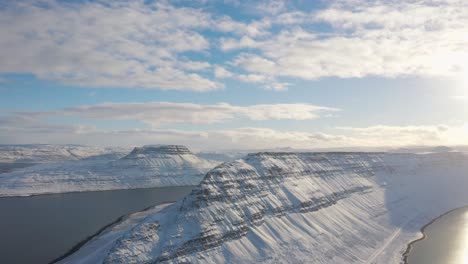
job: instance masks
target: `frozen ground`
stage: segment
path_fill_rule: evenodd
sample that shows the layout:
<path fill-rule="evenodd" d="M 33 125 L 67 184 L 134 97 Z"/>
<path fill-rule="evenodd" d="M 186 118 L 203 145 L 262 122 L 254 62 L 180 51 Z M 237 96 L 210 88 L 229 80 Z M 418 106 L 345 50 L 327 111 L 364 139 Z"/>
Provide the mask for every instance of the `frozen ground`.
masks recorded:
<path fill-rule="evenodd" d="M 173 186 L 196 185 L 201 181 L 205 173 L 219 163 L 205 160 L 194 155 L 185 146 L 170 145 L 168 146 L 147 146 L 135 149 L 127 155 L 112 153 L 90 157 L 76 161 L 69 161 L 50 164 L 42 164 L 16 170 L 10 173 L 0 173 L 0 196 L 24 196 L 51 193 L 86 191 L 92 191 Z"/>
<path fill-rule="evenodd" d="M 357 263 L 400 263 L 402 254 L 408 242 L 420 235 L 419 230 L 422 225 L 448 210 L 468 204 L 468 159 L 465 154 L 454 152 L 425 154 L 353 153 L 266 153 L 252 154 L 241 160 L 221 165 L 210 171 L 196 189 L 182 200 L 159 211 L 145 213 L 137 219 L 115 231 L 110 230 L 87 245 L 80 251 L 63 261 L 63 263 L 155 263 L 160 262 L 183 263 Z"/>

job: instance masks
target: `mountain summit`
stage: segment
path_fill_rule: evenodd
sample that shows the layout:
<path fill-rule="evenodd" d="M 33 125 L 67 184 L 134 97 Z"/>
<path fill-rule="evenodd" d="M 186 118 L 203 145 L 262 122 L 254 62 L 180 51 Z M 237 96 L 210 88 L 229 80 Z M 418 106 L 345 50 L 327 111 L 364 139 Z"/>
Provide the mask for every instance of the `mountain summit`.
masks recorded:
<path fill-rule="evenodd" d="M 125 157 L 123 158 L 134 158 L 142 156 L 152 157 L 156 156 L 165 155 L 190 155 L 194 154 L 185 146 L 181 145 L 146 145 L 142 147 L 136 147 Z"/>

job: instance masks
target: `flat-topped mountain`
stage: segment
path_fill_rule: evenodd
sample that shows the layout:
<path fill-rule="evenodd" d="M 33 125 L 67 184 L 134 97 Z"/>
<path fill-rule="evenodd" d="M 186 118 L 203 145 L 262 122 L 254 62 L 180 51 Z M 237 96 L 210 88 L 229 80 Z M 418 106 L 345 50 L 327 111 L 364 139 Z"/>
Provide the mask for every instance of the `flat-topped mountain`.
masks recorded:
<path fill-rule="evenodd" d="M 142 147 L 135 147 L 125 158 L 129 159 L 130 158 L 137 158 L 142 156 L 149 157 L 164 155 L 190 155 L 194 154 L 185 146 L 179 145 L 146 145 Z"/>
<path fill-rule="evenodd" d="M 260 263 L 399 263 L 407 243 L 418 235 L 421 226 L 435 217 L 451 209 L 468 204 L 468 157 L 461 153 L 449 152 L 428 154 L 386 153 L 258 153 L 230 163 L 225 163 L 209 171 L 199 185 L 184 199 L 158 212 L 149 214 L 138 223 L 128 224 L 124 229 L 116 228 L 120 235 L 114 235 L 111 228 L 83 247 L 83 254 L 79 251 L 63 261 L 69 263 Z"/>
<path fill-rule="evenodd" d="M 207 161 L 192 154 L 187 147 L 175 145 L 162 145 L 158 146 L 146 146 L 135 148 L 128 154 L 123 157 L 107 156 L 102 158 L 96 157 L 78 161 L 73 161 L 51 164 L 38 165 L 22 169 L 9 173 L 0 174 L 0 196 L 16 196 L 49 193 L 56 193 L 80 191 L 90 191 L 124 189 L 190 185 L 195 185 L 199 183 L 206 172 L 215 166 L 218 162 Z"/>

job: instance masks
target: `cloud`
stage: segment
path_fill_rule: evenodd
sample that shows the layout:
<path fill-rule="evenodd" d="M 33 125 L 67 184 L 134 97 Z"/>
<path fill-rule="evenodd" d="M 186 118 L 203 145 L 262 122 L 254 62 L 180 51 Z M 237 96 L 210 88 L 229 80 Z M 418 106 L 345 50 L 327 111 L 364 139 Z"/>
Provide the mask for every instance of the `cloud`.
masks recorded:
<path fill-rule="evenodd" d="M 343 136 L 337 136 L 320 133 L 315 133 L 292 131 L 279 131 L 267 128 L 253 128 L 249 127 L 226 130 L 207 130 L 203 131 L 195 130 L 161 129 L 142 129 L 103 131 L 87 128 L 80 129 L 79 125 L 63 131 L 52 128 L 48 131 L 45 127 L 37 131 L 33 130 L 24 130 L 18 129 L 14 131 L 0 128 L 0 139 L 13 143 L 31 142 L 32 139 L 36 142 L 56 144 L 71 143 L 88 144 L 104 146 L 127 145 L 162 144 L 183 144 L 195 149 L 213 150 L 220 149 L 261 149 L 279 147 L 311 148 L 324 147 L 332 145 L 343 146 L 353 141 Z"/>
<path fill-rule="evenodd" d="M 456 126 L 388 127 L 379 126 L 364 128 L 350 128 L 342 129 L 340 133 L 329 133 L 298 131 L 281 131 L 268 128 L 244 127 L 234 129 L 212 130 L 149 129 L 113 130 L 100 130 L 84 125 L 76 125 L 61 129 L 46 126 L 26 129 L 9 129 L 3 126 L 0 127 L 0 140 L 12 143 L 28 143 L 32 142 L 63 144 L 68 143 L 74 143 L 106 146 L 125 145 L 166 144 L 183 144 L 195 149 L 211 150 L 228 149 L 269 149 L 290 147 L 300 149 L 336 148 L 357 147 L 397 147 L 421 145 L 458 145 L 467 144 L 465 135 L 468 131 L 468 125 Z M 454 135 L 463 136 L 453 138 Z M 425 135 L 419 136 L 422 131 Z M 350 134 L 347 130 L 353 130 Z"/>
<path fill-rule="evenodd" d="M 34 1 L 11 2 L 2 6 L 0 13 L 0 58 L 0 73 L 31 73 L 40 78 L 56 80 L 68 84 L 98 87 L 106 86 L 119 87 L 133 87 L 153 89 L 206 91 L 220 89 L 223 85 L 196 72 L 210 67 L 208 62 L 185 59 L 180 55 L 185 52 L 203 52 L 210 48 L 209 40 L 197 31 L 209 28 L 214 24 L 213 18 L 201 10 L 190 8 L 176 8 L 163 2 L 144 5 L 143 1 L 103 3 L 99 2 L 71 3 L 51 1 L 44 2 Z"/>
<path fill-rule="evenodd" d="M 223 79 L 226 78 L 230 78 L 234 76 L 234 74 L 223 67 L 220 66 L 216 66 L 214 69 L 214 76 L 217 78 Z"/>
<path fill-rule="evenodd" d="M 10 116 L 0 116 L 0 134 L 8 134 L 1 137 L 14 138 L 15 135 L 22 134 L 33 136 L 47 135 L 56 134 L 81 134 L 88 133 L 95 130 L 94 126 L 84 125 L 51 124 L 45 122 L 38 117 L 42 114 L 26 113 L 28 114 L 17 114 Z M 22 142 L 25 143 L 30 143 L 32 139 Z M 0 136 L 0 142 L 11 142 L 7 140 L 2 141 Z"/>
<path fill-rule="evenodd" d="M 339 127 L 330 130 L 326 133 L 318 131 L 291 131 L 260 127 L 242 127 L 230 129 L 195 129 L 197 130 L 160 128 L 153 127 L 141 129 L 123 129 L 107 130 L 84 124 L 73 125 L 49 123 L 42 119 L 44 113 L 28 114 L 23 114 L 7 117 L 0 117 L 0 142 L 19 143 L 29 143 L 33 142 L 65 144 L 72 143 L 109 146 L 122 145 L 167 144 L 184 144 L 196 149 L 268 149 L 290 147 L 300 149 L 361 147 L 397 147 L 421 145 L 464 145 L 468 144 L 466 137 L 468 130 L 468 124 L 464 123 L 453 125 L 399 126 L 392 126 L 378 125 L 366 127 Z M 258 105 L 251 108 L 242 108 L 243 114 L 254 120 L 262 120 L 282 118 L 298 119 L 307 118 L 315 118 L 309 113 L 302 113 L 303 110 L 291 112 L 288 108 L 278 112 L 270 111 L 270 105 Z M 74 109 L 69 112 L 77 111 L 94 118 L 135 118 L 146 119 L 145 115 L 136 118 L 132 112 L 127 116 L 121 116 L 121 112 L 108 114 L 105 110 Z M 190 120 L 193 116 L 186 119 L 178 119 L 185 122 L 204 122 L 197 119 Z M 228 106 L 212 105 L 217 111 Z M 231 118 L 225 110 L 225 116 L 216 116 L 216 118 Z M 159 126 L 164 120 L 152 120 L 147 122 L 156 122 Z M 152 114 L 157 117 L 157 112 Z"/>
<path fill-rule="evenodd" d="M 281 0 L 268 0 L 266 1 L 260 1 L 256 6 L 256 8 L 259 12 L 269 14 L 277 14 L 286 10 L 286 5 L 285 1 Z"/>
<path fill-rule="evenodd" d="M 302 148 L 349 144 L 353 141 L 341 135 L 332 135 L 321 133 L 293 131 L 280 131 L 268 128 L 244 127 L 232 129 L 210 130 L 190 130 L 154 128 L 142 129 L 100 130 L 92 126 L 82 124 L 76 125 L 60 125 L 48 123 L 41 119 L 45 113 L 19 113 L 14 116 L 6 117 L 0 117 L 0 142 L 19 143 L 26 143 L 35 142 L 57 144 L 73 143 L 104 146 L 158 144 L 183 144 L 198 149 L 251 149 L 281 147 L 295 147 Z M 277 112 L 271 110 L 272 105 L 257 105 L 252 107 L 240 108 L 249 119 L 260 120 L 283 118 L 292 118 L 305 119 L 314 118 L 315 115 L 303 110 L 291 111 L 288 106 L 279 107 Z M 68 113 L 78 113 L 98 118 L 127 118 L 119 112 L 109 111 L 112 107 L 103 105 L 98 111 L 94 108 L 68 109 Z M 214 105 L 215 110 L 232 107 L 228 105 Z M 193 110 L 193 106 L 186 106 Z M 155 117 L 159 114 L 152 113 Z M 199 120 L 195 122 L 205 122 Z"/>
<path fill-rule="evenodd" d="M 376 146 L 380 145 L 391 146 L 420 145 L 445 145 L 468 144 L 466 137 L 466 133 L 468 133 L 468 124 L 459 124 L 450 126 L 443 124 L 438 125 L 414 126 L 396 126 L 378 125 L 366 127 L 339 127 L 337 128 L 351 137 L 355 138 L 363 142 L 370 146 Z"/>
<path fill-rule="evenodd" d="M 312 120 L 341 110 L 340 109 L 329 107 L 317 106 L 309 104 L 260 104 L 248 106 L 238 106 L 225 103 L 221 103 L 210 105 L 204 105 L 188 103 L 152 102 L 145 103 L 104 103 L 95 105 L 87 106 L 70 107 L 54 111 L 40 112 L 18 112 L 4 120 L 10 122 L 16 118 L 28 121 L 36 121 L 46 117 L 53 117 L 74 116 L 78 117 L 105 120 L 136 120 L 152 126 L 157 126 L 173 124 L 211 124 L 224 122 L 235 119 L 244 119 L 260 121 L 265 120 Z"/>
<path fill-rule="evenodd" d="M 351 1 L 336 1 L 327 8 L 310 13 L 299 12 L 281 14 L 290 18 L 291 23 L 289 27 L 280 27 L 279 32 L 262 38 L 242 37 L 221 39 L 221 49 L 226 51 L 241 50 L 249 50 L 248 54 L 242 54 L 231 63 L 250 73 L 262 74 L 275 77 L 294 77 L 309 80 L 325 77 L 333 77 L 348 78 L 372 76 L 394 77 L 412 75 L 430 77 L 452 77 L 467 71 L 468 51 L 467 40 L 468 30 L 468 3 L 460 1 L 362 1 L 358 3 Z M 310 30 L 310 26 L 320 24 L 330 25 L 331 31 Z M 279 23 L 272 19 L 272 24 Z"/>
<path fill-rule="evenodd" d="M 211 91 L 224 88 L 223 79 L 229 78 L 252 83 L 269 90 L 285 90 L 287 81 L 293 78 L 310 80 L 327 77 L 356 78 L 371 76 L 397 77 L 410 75 L 428 77 L 453 77 L 467 71 L 468 51 L 468 2 L 446 0 L 430 1 L 329 1 L 323 8 L 312 11 L 306 11 L 305 2 L 287 2 L 279 0 L 261 1 L 248 7 L 237 1 L 225 1 L 246 17 L 242 22 L 220 13 L 213 1 L 201 1 L 196 3 L 160 1 L 151 2 L 145 1 L 90 2 L 38 1 L 33 0 L 23 2 L 11 1 L 3 5 L 0 14 L 0 73 L 30 73 L 41 79 L 54 80 L 66 84 L 95 87 L 119 87 L 172 90 Z"/>
<path fill-rule="evenodd" d="M 216 78 L 223 79 L 229 78 L 248 83 L 260 84 L 265 90 L 284 91 L 288 89 L 286 88 L 292 84 L 278 81 L 276 77 L 270 72 L 261 69 L 270 69 L 275 67 L 274 63 L 270 61 L 260 58 L 258 56 L 251 54 L 242 53 L 233 61 L 229 63 L 232 66 L 238 66 L 242 65 L 248 72 L 250 67 L 245 64 L 251 64 L 253 71 L 262 73 L 235 73 L 223 67 L 219 66 L 215 67 L 214 74 Z M 253 62 L 252 64 L 249 62 Z"/>

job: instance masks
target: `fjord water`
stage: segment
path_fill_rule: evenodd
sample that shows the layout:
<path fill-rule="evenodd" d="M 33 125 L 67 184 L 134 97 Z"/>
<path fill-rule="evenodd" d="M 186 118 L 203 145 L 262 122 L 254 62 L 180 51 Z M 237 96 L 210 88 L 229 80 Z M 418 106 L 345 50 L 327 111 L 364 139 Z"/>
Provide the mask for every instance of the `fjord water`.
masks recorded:
<path fill-rule="evenodd" d="M 417 241 L 413 244 L 407 260 L 407 264 L 464 264 L 468 263 L 468 206 L 451 212 L 439 218 L 425 228 L 424 232 L 426 236 L 424 239 Z"/>
<path fill-rule="evenodd" d="M 123 215 L 142 210 L 151 206 L 175 201 L 189 193 L 193 187 L 188 185 L 180 187 L 168 187 L 141 189 L 74 193 L 56 194 L 25 197 L 0 198 L 0 243 L 0 263 L 47 263 L 63 255 L 78 243 L 99 231 L 103 227 L 113 222 Z"/>

